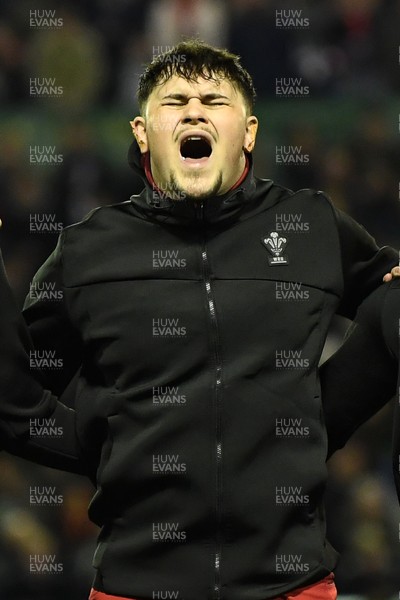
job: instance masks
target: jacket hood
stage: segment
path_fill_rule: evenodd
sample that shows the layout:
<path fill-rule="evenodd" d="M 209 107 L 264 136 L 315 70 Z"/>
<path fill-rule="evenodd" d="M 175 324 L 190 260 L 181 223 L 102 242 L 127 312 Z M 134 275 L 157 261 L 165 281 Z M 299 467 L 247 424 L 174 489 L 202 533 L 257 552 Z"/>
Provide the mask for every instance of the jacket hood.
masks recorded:
<path fill-rule="evenodd" d="M 130 166 L 143 180 L 146 184 L 147 180 L 143 166 L 142 155 L 140 151 L 139 147 L 135 139 L 131 144 L 128 151 L 128 162 Z"/>

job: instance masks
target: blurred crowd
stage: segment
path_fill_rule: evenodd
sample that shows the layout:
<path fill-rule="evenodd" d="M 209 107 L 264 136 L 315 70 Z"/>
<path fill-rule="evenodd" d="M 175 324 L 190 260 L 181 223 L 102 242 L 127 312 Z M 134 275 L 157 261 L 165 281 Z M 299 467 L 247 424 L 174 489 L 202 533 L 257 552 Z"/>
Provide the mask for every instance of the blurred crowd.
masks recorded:
<path fill-rule="evenodd" d="M 12 286 L 21 305 L 34 273 L 54 247 L 60 228 L 80 219 L 96 206 L 124 201 L 143 186 L 127 165 L 126 154 L 131 140 L 128 122 L 137 111 L 135 90 L 143 65 L 184 37 L 195 36 L 238 53 L 254 78 L 257 91 L 260 129 L 255 156 L 255 173 L 291 188 L 313 187 L 327 191 L 337 206 L 350 214 L 366 227 L 379 243 L 400 247 L 399 105 L 400 85 L 400 0 L 120 0 L 18 1 L 0 0 L 0 216 L 4 222 L 1 245 Z M 2 454 L 0 460 L 0 600 L 86 600 L 92 575 L 91 556 L 95 546 L 96 528 L 87 520 L 86 511 L 93 489 L 84 479 L 38 467 Z M 400 594 L 400 516 L 390 470 L 391 407 L 386 408 L 356 435 L 353 441 L 331 461 L 327 508 L 329 538 L 343 556 L 336 575 L 341 597 L 357 600 L 395 600 Z M 306 98 L 277 98 L 275 81 L 280 77 L 295 80 L 310 90 Z M 36 574 L 29 564 L 36 555 L 54 557 L 59 569 L 59 576 Z M 50 78 L 57 92 L 52 97 L 36 97 L 31 88 Z M 35 488 L 60 498 L 51 506 L 34 503 Z M 343 324 L 338 324 L 336 337 L 343 331 Z"/>
<path fill-rule="evenodd" d="M 178 0 L 71 0 L 67 3 L 55 0 L 50 3 L 43 0 L 21 0 L 17 3 L 0 0 L 0 59 L 1 65 L 0 98 L 6 102 L 23 104 L 28 98 L 26 80 L 34 74 L 55 77 L 68 88 L 63 99 L 69 110 L 83 110 L 98 104 L 121 103 L 131 104 L 137 76 L 142 66 L 163 48 L 173 45 L 182 36 L 197 36 L 213 44 L 226 46 L 241 55 L 244 64 L 252 73 L 260 96 L 274 94 L 274 77 L 300 76 L 306 78 L 315 93 L 341 95 L 354 92 L 380 97 L 400 89 L 398 73 L 398 27 L 400 8 L 397 0 Z M 48 10 L 55 11 L 55 19 L 62 19 L 62 27 L 43 28 L 39 18 Z"/>

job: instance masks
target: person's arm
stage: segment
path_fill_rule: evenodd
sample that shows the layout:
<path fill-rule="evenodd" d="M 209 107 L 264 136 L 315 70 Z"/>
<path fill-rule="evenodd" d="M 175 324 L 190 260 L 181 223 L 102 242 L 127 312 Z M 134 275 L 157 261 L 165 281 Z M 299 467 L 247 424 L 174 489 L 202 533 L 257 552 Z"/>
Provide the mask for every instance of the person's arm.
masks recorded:
<path fill-rule="evenodd" d="M 387 246 L 379 248 L 374 239 L 363 227 L 343 212 L 334 208 L 336 219 L 342 259 L 342 267 L 343 289 L 341 300 L 336 312 L 341 315 L 353 320 L 357 311 L 358 306 L 376 289 L 382 285 L 383 276 L 391 270 L 398 262 L 399 254 L 397 250 Z"/>
<path fill-rule="evenodd" d="M 45 389 L 34 375 L 34 371 L 30 367 L 30 354 L 33 348 L 27 327 L 17 307 L 7 279 L 0 250 L 0 424 L 0 447 L 12 453 L 45 465 L 78 473 L 85 473 L 85 467 L 80 459 L 78 444 L 75 433 L 75 413 L 56 398 L 50 391 Z M 57 436 L 44 434 L 47 427 L 57 432 Z"/>
<path fill-rule="evenodd" d="M 390 247 L 379 248 L 374 240 L 364 228 L 343 212 L 333 207 L 336 218 L 342 261 L 342 291 L 340 304 L 337 308 L 337 313 L 353 320 L 360 305 L 364 302 L 345 345 L 338 353 L 320 368 L 322 395 L 328 438 L 329 456 L 337 449 L 342 447 L 355 430 L 389 401 L 395 392 L 397 368 L 384 343 L 378 320 L 379 310 L 378 306 L 387 289 L 382 282 L 383 276 L 398 264 L 398 252 Z M 379 290 L 370 302 L 366 299 L 375 290 Z M 368 369 L 372 363 L 374 368 Z"/>
<path fill-rule="evenodd" d="M 358 427 L 382 408 L 395 395 L 397 387 L 398 357 L 398 340 L 400 309 L 400 281 L 396 280 L 389 284 L 383 284 L 364 301 L 358 310 L 355 321 L 350 328 L 344 343 L 336 353 L 320 367 L 320 373 L 323 407 L 328 438 L 328 457 L 335 451 L 343 446 Z"/>
<path fill-rule="evenodd" d="M 31 358 L 31 367 L 37 370 L 38 376 L 46 388 L 50 389 L 54 395 L 61 396 L 82 364 L 83 348 L 81 337 L 71 321 L 68 313 L 63 276 L 63 249 L 65 230 L 60 235 L 56 248 L 40 268 L 34 277 L 24 304 L 23 314 L 34 348 L 34 353 Z"/>

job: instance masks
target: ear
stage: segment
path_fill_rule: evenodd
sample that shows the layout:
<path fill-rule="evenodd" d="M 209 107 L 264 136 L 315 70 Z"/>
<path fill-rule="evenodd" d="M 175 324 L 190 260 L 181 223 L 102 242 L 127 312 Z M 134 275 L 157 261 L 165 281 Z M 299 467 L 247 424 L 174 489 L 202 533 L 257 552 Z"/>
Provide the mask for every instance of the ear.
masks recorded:
<path fill-rule="evenodd" d="M 247 118 L 246 131 L 245 135 L 243 148 L 246 152 L 250 153 L 253 151 L 255 143 L 258 126 L 258 120 L 255 116 L 251 116 Z"/>
<path fill-rule="evenodd" d="M 142 154 L 146 153 L 148 150 L 148 143 L 146 129 L 146 122 L 144 118 L 138 115 L 133 121 L 129 121 L 132 128 L 132 132 L 139 146 L 140 150 Z"/>

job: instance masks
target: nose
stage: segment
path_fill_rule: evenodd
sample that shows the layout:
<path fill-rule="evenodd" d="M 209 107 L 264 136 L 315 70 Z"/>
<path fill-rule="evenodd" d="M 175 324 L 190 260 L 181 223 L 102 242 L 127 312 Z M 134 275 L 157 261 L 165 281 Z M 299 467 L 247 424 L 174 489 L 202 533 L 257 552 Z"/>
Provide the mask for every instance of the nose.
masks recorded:
<path fill-rule="evenodd" d="M 187 103 L 184 112 L 182 116 L 182 122 L 185 124 L 202 122 L 200 123 L 207 123 L 208 121 L 206 114 L 205 109 L 201 101 L 197 98 L 191 98 Z"/>

